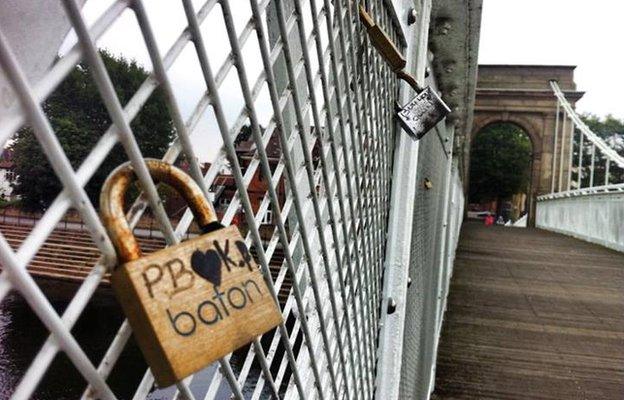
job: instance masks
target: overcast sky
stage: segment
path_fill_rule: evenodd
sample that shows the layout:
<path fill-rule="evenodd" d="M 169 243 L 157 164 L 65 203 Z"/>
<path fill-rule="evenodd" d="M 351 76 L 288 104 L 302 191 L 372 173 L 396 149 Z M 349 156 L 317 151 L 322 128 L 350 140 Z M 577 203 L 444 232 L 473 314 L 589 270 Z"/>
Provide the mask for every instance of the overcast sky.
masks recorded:
<path fill-rule="evenodd" d="M 193 45 L 188 43 L 180 55 L 167 72 L 183 117 L 188 118 L 206 89 L 203 77 Z M 152 71 L 152 65 L 134 14 L 131 10 L 126 10 L 104 35 L 97 42 L 98 46 L 107 49 L 114 54 L 135 60 L 147 70 Z M 162 57 L 166 53 L 186 26 L 186 20 L 181 1 L 145 1 L 144 4 Z M 215 75 L 230 49 L 221 11 L 216 5 L 200 27 L 209 52 L 212 70 Z M 220 148 L 222 141 L 212 109 L 208 106 L 191 138 L 194 144 L 196 154 L 202 162 L 213 161 Z M 219 91 L 228 126 L 232 127 L 244 104 L 235 68 L 231 68 Z M 259 61 L 246 64 L 248 78 L 251 83 L 255 82 L 262 67 L 256 36 L 252 35 L 242 51 L 244 58 Z M 85 3 L 83 14 L 90 25 L 113 3 L 113 0 L 90 0 Z M 232 9 L 237 32 L 241 32 L 251 13 L 248 1 L 240 1 Z M 256 106 L 261 125 L 266 126 L 271 115 L 268 94 L 263 88 Z M 61 48 L 61 54 L 76 43 L 76 39 L 72 31 Z M 196 13 L 205 0 L 193 0 Z"/>
<path fill-rule="evenodd" d="M 587 92 L 577 104 L 577 109 L 582 112 L 589 112 L 602 116 L 609 114 L 624 118 L 624 36 L 624 0 L 484 0 L 479 51 L 479 64 L 549 64 L 576 65 L 575 78 L 578 89 Z"/>
<path fill-rule="evenodd" d="M 610 113 L 624 119 L 624 103 L 621 99 L 624 92 L 624 53 L 622 43 L 624 36 L 624 1 L 612 0 L 484 0 L 479 55 L 479 62 L 490 64 L 555 64 L 576 65 L 575 78 L 579 89 L 587 93 L 578 103 L 578 110 L 603 116 Z M 200 69 L 192 45 L 188 45 L 168 72 L 184 117 L 190 114 L 205 89 Z M 127 10 L 98 42 L 99 46 L 137 61 L 150 71 L 152 67 L 133 13 Z M 147 2 L 145 4 L 161 53 L 169 49 L 185 25 L 184 13 L 179 1 Z M 229 47 L 221 13 L 217 5 L 202 25 L 202 29 L 215 73 L 229 51 Z M 212 113 L 209 107 L 192 138 L 200 161 L 212 161 L 222 142 Z M 243 104 L 235 71 L 232 68 L 220 91 L 228 122 L 231 127 Z M 257 63 L 247 63 L 249 81 L 253 83 L 262 69 L 256 41 L 254 34 L 243 50 L 245 60 L 258 59 Z M 91 24 L 111 4 L 113 0 L 89 0 L 82 11 Z M 231 2 L 238 33 L 251 14 L 248 1 Z M 264 89 L 256 104 L 264 126 L 271 115 L 267 93 Z M 71 33 L 60 51 L 65 51 L 76 42 Z M 193 0 L 197 8 L 203 0 Z"/>

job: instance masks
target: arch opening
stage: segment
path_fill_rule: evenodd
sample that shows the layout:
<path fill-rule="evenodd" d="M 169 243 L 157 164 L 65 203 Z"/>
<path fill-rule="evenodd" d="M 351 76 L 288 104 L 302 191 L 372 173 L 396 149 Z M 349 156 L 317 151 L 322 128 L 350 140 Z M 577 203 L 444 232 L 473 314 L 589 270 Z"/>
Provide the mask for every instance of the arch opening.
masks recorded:
<path fill-rule="evenodd" d="M 526 220 L 530 218 L 528 214 L 531 207 L 533 157 L 535 145 L 534 140 L 525 128 L 515 123 L 507 121 L 494 121 L 484 126 L 476 132 L 471 141 L 468 193 L 468 217 L 483 218 L 487 215 L 493 215 L 496 223 L 514 223 L 526 215 Z"/>

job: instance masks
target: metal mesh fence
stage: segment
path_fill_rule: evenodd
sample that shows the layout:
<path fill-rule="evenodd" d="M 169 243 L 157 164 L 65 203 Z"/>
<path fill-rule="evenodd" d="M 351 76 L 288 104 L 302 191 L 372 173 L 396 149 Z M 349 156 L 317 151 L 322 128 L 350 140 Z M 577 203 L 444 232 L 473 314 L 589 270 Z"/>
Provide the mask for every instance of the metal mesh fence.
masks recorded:
<path fill-rule="evenodd" d="M 83 188 L 116 144 L 120 143 L 136 171 L 143 193 L 129 210 L 128 219 L 134 227 L 149 206 L 167 245 L 177 244 L 193 223 L 188 209 L 174 227 L 165 212 L 130 125 L 157 88 L 163 92 L 177 137 L 162 159 L 172 164 L 184 156 L 190 173 L 209 199 L 228 192 L 221 203 L 223 225 L 238 222 L 281 308 L 285 323 L 236 354 L 177 384 L 174 391 L 158 392 L 160 397 L 196 399 L 205 398 L 372 398 L 375 369 L 375 355 L 394 137 L 392 111 L 398 88 L 392 73 L 370 47 L 358 22 L 355 2 L 316 0 L 305 2 L 282 0 L 252 0 L 248 3 L 212 0 L 196 5 L 189 0 L 181 1 L 187 24 L 170 47 L 160 53 L 146 7 L 143 1 L 114 1 L 89 27 L 76 0 L 63 0 L 63 8 L 78 42 L 36 82 L 29 82 L 6 36 L 0 31 L 0 63 L 19 101 L 0 122 L 0 138 L 4 144 L 22 125 L 30 126 L 64 188 L 15 252 L 0 235 L 0 300 L 16 289 L 51 333 L 11 392 L 12 399 L 31 399 L 58 352 L 63 351 L 88 384 L 82 398 L 117 398 L 107 381 L 128 343 L 132 330 L 124 320 L 102 358 L 91 360 L 71 332 L 115 260 L 115 252 L 94 207 Z M 112 123 L 77 169 L 73 169 L 41 105 L 81 60 L 87 62 Z M 69 209 L 76 209 L 101 255 L 61 314 L 55 310 L 27 267 Z M 97 48 L 97 41 L 123 14 L 132 13 L 153 67 L 149 76 L 125 105 L 120 103 Z M 204 91 L 186 118 L 167 72 L 185 51 L 193 51 L 199 65 L 197 83 Z M 224 144 L 205 174 L 197 160 L 193 136 L 205 134 L 197 126 L 208 113 Z M 365 1 L 368 10 L 397 43 L 404 42 L 385 1 Z M 225 31 L 227 54 L 223 59 L 210 52 L 215 40 L 202 34 L 205 21 L 219 21 Z M 154 395 L 154 381 L 148 369 L 132 390 L 134 400 Z M 232 88 L 241 100 L 228 104 L 226 91 Z M 240 151 L 241 140 L 250 144 L 243 158 Z M 264 186 L 251 185 L 259 176 L 264 177 Z M 229 177 L 223 178 L 224 165 Z"/>
<path fill-rule="evenodd" d="M 433 336 L 433 325 L 429 319 L 435 315 L 434 309 L 437 293 L 435 289 L 437 285 L 440 251 L 439 247 L 442 242 L 440 239 L 443 216 L 442 210 L 445 205 L 440 201 L 444 196 L 447 184 L 446 177 L 448 155 L 438 132 L 432 132 L 421 140 L 419 150 L 419 166 L 416 181 L 416 203 L 413 223 L 414 229 L 412 234 L 409 276 L 411 280 L 406 299 L 408 311 L 405 322 L 405 332 L 413 332 L 404 336 L 404 353 L 420 356 L 405 357 L 402 370 L 402 381 L 406 383 L 401 388 L 401 398 L 423 398 L 425 392 L 418 393 L 419 388 L 427 388 L 427 372 L 430 368 L 432 356 L 430 352 Z M 429 362 L 425 364 L 427 357 Z"/>

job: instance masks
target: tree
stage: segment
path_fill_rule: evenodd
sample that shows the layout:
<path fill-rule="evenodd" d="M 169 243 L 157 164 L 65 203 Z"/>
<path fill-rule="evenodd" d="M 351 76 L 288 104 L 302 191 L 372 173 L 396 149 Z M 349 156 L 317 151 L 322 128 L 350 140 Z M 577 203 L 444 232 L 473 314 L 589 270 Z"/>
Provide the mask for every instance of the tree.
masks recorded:
<path fill-rule="evenodd" d="M 76 170 L 112 122 L 99 94 L 88 64 L 83 62 L 75 68 L 43 105 L 44 110 L 73 168 Z M 18 132 L 12 145 L 18 182 L 14 186 L 14 190 L 21 198 L 23 208 L 32 211 L 41 211 L 48 207 L 63 187 L 51 167 L 31 129 L 25 128 Z M 162 157 L 173 139 L 174 133 L 173 124 L 169 116 L 163 94 L 157 90 L 151 96 L 140 112 L 131 123 L 133 132 L 145 157 Z M 127 60 L 122 57 L 116 57 L 105 51 L 100 52 L 121 104 L 125 105 L 147 77 L 149 73 L 134 61 Z M 120 144 L 117 144 L 88 183 L 85 189 L 92 202 L 97 206 L 99 194 L 104 180 L 115 167 L 127 160 L 126 154 Z"/>
<path fill-rule="evenodd" d="M 607 115 L 606 117 L 602 118 L 592 114 L 585 114 L 580 117 L 591 130 L 603 139 L 608 139 L 615 134 L 622 136 L 624 136 L 624 120 L 620 120 L 611 115 Z"/>
<path fill-rule="evenodd" d="M 527 191 L 530 177 L 530 165 L 532 149 L 531 143 L 525 132 L 515 125 L 507 123 L 501 123 L 488 126 L 479 132 L 473 140 L 471 151 L 470 176 L 470 202 L 477 202 L 508 199 L 514 194 Z"/>
<path fill-rule="evenodd" d="M 592 114 L 585 114 L 580 117 L 589 128 L 607 143 L 607 144 L 623 157 L 624 155 L 624 120 L 620 120 L 611 115 L 601 118 Z M 594 176 L 594 186 L 604 185 L 606 168 L 606 156 L 600 151 L 596 149 Z M 583 179 L 582 186 L 585 187 L 589 186 L 591 173 L 590 169 L 591 161 L 591 147 L 586 141 L 583 150 Z M 624 183 L 624 170 L 611 163 L 609 171 L 609 183 Z M 578 163 L 578 142 L 575 147 L 575 156 L 574 161 Z"/>

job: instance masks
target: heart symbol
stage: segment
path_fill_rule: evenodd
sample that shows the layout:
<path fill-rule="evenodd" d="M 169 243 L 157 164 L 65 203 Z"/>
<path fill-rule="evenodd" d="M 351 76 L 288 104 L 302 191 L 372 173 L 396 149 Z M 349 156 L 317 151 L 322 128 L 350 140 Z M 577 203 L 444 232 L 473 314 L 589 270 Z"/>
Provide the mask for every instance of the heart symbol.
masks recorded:
<path fill-rule="evenodd" d="M 209 250 L 204 253 L 196 249 L 191 256 L 191 265 L 193 270 L 200 276 L 217 286 L 219 286 L 221 282 L 221 261 L 218 253 L 214 250 Z"/>

